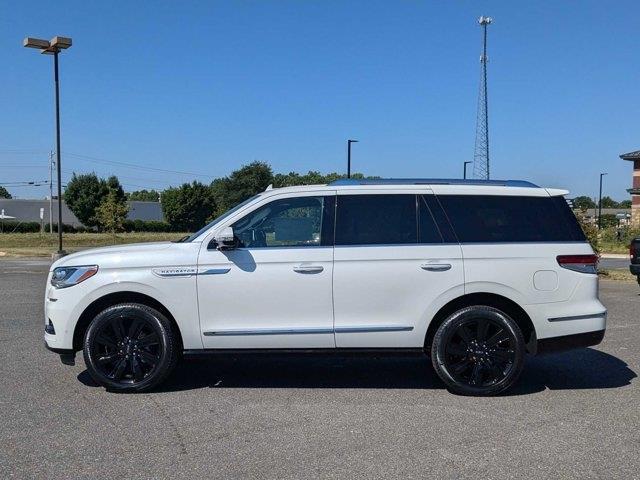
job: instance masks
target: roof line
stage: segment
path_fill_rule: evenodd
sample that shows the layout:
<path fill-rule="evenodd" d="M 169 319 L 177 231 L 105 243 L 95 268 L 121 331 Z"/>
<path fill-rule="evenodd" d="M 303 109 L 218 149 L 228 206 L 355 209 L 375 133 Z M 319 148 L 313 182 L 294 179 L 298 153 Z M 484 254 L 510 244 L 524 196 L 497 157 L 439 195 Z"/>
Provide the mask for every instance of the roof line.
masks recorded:
<path fill-rule="evenodd" d="M 380 179 L 342 179 L 333 181 L 327 185 L 334 186 L 363 185 L 467 185 L 490 186 L 528 187 L 540 188 L 539 186 L 530 182 L 522 180 L 490 180 L 468 179 L 449 179 L 427 178 Z"/>

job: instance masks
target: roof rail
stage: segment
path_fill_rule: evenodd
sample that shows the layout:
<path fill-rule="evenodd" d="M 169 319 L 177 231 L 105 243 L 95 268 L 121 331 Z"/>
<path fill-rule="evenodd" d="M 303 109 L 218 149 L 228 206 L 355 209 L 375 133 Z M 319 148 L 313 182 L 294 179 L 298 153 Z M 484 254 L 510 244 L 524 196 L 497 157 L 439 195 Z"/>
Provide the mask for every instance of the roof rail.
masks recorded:
<path fill-rule="evenodd" d="M 329 183 L 330 186 L 369 185 L 474 185 L 497 186 L 522 187 L 529 187 L 540 188 L 539 186 L 530 182 L 521 180 L 490 180 L 468 179 L 446 179 L 426 178 L 404 179 L 354 179 L 342 178 Z"/>

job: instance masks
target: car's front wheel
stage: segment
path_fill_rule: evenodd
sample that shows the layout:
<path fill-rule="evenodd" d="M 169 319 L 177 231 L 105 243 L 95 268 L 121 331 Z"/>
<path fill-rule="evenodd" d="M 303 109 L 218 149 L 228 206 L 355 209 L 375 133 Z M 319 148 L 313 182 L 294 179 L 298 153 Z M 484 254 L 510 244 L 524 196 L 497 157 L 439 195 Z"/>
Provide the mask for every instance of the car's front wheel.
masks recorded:
<path fill-rule="evenodd" d="M 508 389 L 516 382 L 523 368 L 525 351 L 525 344 L 522 333 L 515 321 L 502 311 L 492 307 L 479 305 L 464 308 L 452 314 L 439 326 L 434 337 L 431 350 L 432 362 L 436 372 L 450 390 L 459 394 L 480 396 L 495 395 Z"/>
<path fill-rule="evenodd" d="M 138 392 L 152 389 L 166 379 L 173 369 L 178 359 L 177 343 L 171 323 L 162 313 L 145 305 L 134 303 L 127 303 L 112 306 L 99 313 L 90 324 L 85 334 L 83 348 L 84 357 L 88 372 L 95 381 L 110 390 L 117 391 Z"/>

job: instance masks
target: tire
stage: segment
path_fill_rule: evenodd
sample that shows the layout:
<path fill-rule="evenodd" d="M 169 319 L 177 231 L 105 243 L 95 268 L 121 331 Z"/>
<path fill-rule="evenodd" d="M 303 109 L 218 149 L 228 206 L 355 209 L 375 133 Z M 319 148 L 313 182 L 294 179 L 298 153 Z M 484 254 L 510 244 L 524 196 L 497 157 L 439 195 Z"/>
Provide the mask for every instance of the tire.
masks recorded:
<path fill-rule="evenodd" d="M 172 324 L 162 313 L 145 305 L 134 303 L 125 303 L 112 306 L 99 313 L 91 322 L 84 336 L 83 349 L 85 364 L 90 375 L 97 383 L 112 391 L 127 392 L 141 392 L 150 390 L 160 384 L 170 375 L 178 360 L 178 343 Z"/>
<path fill-rule="evenodd" d="M 467 307 L 457 311 L 444 320 L 437 330 L 432 342 L 431 355 L 434 369 L 450 391 L 458 394 L 474 396 L 489 396 L 498 394 L 507 390 L 517 381 L 524 364 L 525 344 L 521 329 L 507 314 L 493 307 L 479 305 Z"/>

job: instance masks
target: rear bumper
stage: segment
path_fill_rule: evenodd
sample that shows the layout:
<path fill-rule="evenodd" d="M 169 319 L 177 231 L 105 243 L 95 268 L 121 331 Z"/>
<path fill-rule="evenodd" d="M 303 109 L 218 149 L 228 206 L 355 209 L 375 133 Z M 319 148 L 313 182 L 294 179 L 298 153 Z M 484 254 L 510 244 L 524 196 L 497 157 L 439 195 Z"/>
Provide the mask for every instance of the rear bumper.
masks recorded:
<path fill-rule="evenodd" d="M 537 341 L 537 345 L 536 354 L 543 354 L 564 351 L 579 348 L 583 348 L 599 344 L 603 340 L 605 333 L 605 329 L 595 331 L 549 338 L 541 339 Z"/>
<path fill-rule="evenodd" d="M 634 275 L 639 276 L 640 276 L 640 264 L 631 264 L 629 268 L 631 273 Z"/>

